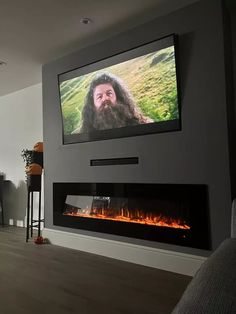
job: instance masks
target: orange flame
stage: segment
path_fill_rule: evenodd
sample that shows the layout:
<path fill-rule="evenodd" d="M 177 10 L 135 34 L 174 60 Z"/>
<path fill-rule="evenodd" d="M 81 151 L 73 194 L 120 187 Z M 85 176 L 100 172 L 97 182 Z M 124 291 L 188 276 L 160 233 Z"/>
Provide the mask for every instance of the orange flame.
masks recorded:
<path fill-rule="evenodd" d="M 93 218 L 107 220 L 119 221 L 123 222 L 134 223 L 149 225 L 161 227 L 168 227 L 178 229 L 184 229 L 189 230 L 190 226 L 186 222 L 181 220 L 182 219 L 177 219 L 166 217 L 162 215 L 153 216 L 151 215 L 142 216 L 142 210 L 138 216 L 139 211 L 136 211 L 136 217 L 132 217 L 129 210 L 125 209 L 121 209 L 120 213 L 117 215 L 106 214 L 104 209 L 100 210 L 97 214 L 96 209 L 90 213 L 87 209 L 78 211 L 74 209 L 67 212 L 63 213 L 63 215 L 74 216 L 78 217 Z M 111 210 L 108 211 L 111 213 Z"/>

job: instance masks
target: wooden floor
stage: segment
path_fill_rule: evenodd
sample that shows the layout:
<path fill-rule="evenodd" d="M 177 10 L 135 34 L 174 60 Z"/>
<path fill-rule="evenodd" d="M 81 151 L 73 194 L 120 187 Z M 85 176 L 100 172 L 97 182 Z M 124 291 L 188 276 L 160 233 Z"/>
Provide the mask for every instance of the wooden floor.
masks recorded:
<path fill-rule="evenodd" d="M 25 229 L 21 228 L 0 226 L 0 314 L 63 314 L 67 313 L 90 314 L 116 314 L 120 313 L 133 314 L 147 314 L 152 313 L 161 314 L 170 313 L 182 294 L 191 278 L 177 274 L 120 261 L 96 255 L 60 247 L 49 244 L 37 245 L 32 242 L 25 243 Z"/>

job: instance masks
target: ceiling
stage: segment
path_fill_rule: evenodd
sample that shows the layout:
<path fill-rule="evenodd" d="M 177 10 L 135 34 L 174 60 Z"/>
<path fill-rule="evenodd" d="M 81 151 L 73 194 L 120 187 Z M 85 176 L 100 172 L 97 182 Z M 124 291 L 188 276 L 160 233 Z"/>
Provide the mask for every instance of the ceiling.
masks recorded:
<path fill-rule="evenodd" d="M 8 63 L 0 67 L 0 96 L 2 96 L 27 87 L 41 82 L 41 69 L 42 65 L 69 53 L 91 44 L 108 38 L 135 26 L 146 22 L 154 18 L 168 13 L 197 1 L 198 0 L 82 0 L 0 0 L 0 60 Z M 89 24 L 85 25 L 79 22 L 84 17 L 88 17 L 93 21 Z"/>

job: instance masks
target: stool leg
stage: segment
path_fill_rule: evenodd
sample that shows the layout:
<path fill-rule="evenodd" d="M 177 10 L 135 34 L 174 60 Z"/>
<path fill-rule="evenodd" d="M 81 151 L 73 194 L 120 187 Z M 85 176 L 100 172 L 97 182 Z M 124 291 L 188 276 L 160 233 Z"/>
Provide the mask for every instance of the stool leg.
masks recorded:
<path fill-rule="evenodd" d="M 39 206 L 38 221 L 38 237 L 40 237 L 41 233 L 41 189 L 39 192 Z"/>
<path fill-rule="evenodd" d="M 31 193 L 31 215 L 30 213 L 31 221 L 31 226 L 30 224 L 31 232 L 31 238 L 33 235 L 33 190 Z"/>
<path fill-rule="evenodd" d="M 3 206 L 3 202 L 1 199 L 1 206 L 2 220 L 2 226 L 4 226 L 4 211 Z"/>
<path fill-rule="evenodd" d="M 1 218 L 2 226 L 4 226 L 4 212 L 3 197 L 3 180 L 1 176 L 0 183 L 0 198 L 1 214 L 2 217 Z"/>
<path fill-rule="evenodd" d="M 26 234 L 26 242 L 28 242 L 29 236 L 29 220 L 30 216 L 29 218 L 30 214 L 30 191 L 28 191 L 27 200 L 27 219 Z"/>

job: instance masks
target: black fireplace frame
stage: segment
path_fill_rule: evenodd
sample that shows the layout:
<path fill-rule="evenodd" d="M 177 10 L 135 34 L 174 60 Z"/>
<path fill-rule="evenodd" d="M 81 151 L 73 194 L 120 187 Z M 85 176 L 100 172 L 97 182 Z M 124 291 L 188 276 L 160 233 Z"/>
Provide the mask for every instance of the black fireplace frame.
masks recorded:
<path fill-rule="evenodd" d="M 57 182 L 53 184 L 53 225 L 104 233 L 113 234 L 122 236 L 166 243 L 208 250 L 212 249 L 211 248 L 210 225 L 209 220 L 209 208 L 208 189 L 207 185 L 197 184 L 169 184 L 123 183 L 83 183 Z M 180 201 L 184 199 L 185 203 L 191 206 L 192 215 L 190 223 L 191 227 L 191 231 L 183 229 L 177 229 L 166 227 L 159 227 L 125 222 L 86 218 L 82 217 L 63 215 L 65 208 L 66 195 L 106 196 L 115 197 L 148 197 L 163 199 L 176 200 Z"/>

